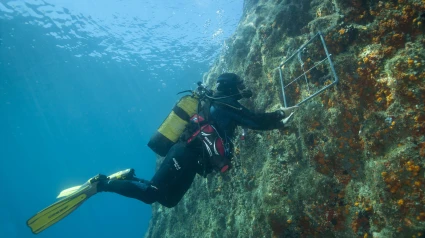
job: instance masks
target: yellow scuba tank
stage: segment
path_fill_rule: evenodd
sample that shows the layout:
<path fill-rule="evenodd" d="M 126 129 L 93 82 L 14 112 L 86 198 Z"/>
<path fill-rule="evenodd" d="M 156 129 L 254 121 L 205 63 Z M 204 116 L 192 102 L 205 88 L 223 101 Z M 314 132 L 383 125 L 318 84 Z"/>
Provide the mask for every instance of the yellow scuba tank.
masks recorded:
<path fill-rule="evenodd" d="M 174 107 L 171 112 L 164 121 L 159 128 L 150 139 L 148 146 L 156 153 L 161 156 L 165 156 L 168 152 L 171 147 L 177 142 L 180 136 L 183 132 L 191 117 L 197 112 L 198 108 L 199 98 L 196 96 L 191 95 L 187 95 L 182 97 L 179 101 Z"/>

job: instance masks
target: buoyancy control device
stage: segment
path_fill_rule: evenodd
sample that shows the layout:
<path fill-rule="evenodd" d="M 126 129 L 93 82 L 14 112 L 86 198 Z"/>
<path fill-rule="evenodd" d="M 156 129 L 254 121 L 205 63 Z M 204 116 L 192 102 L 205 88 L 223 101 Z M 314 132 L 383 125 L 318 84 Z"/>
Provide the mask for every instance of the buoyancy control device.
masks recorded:
<path fill-rule="evenodd" d="M 195 114 L 190 120 L 191 125 L 199 125 L 198 129 L 192 133 L 190 137 L 185 141 L 189 144 L 196 140 L 200 141 L 207 152 L 207 156 L 209 161 L 212 168 L 223 173 L 227 171 L 231 166 L 230 156 L 229 146 L 225 146 L 225 141 L 221 137 L 214 126 L 204 119 L 206 118 L 199 114 Z"/>

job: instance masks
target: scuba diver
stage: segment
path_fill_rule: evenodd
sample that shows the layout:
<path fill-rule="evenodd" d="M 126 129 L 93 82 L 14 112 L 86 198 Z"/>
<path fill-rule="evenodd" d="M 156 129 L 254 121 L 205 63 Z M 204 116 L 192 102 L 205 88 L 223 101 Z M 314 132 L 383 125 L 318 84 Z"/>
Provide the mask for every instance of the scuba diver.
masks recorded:
<path fill-rule="evenodd" d="M 218 77 L 216 91 L 208 90 L 199 82 L 198 88 L 202 93 L 196 98 L 204 100 L 197 105 L 196 113 L 179 117 L 186 117 L 187 121 L 177 141 L 172 141 L 166 148 L 162 148 L 168 142 L 154 143 L 150 142 L 149 146 L 160 155 L 164 154 L 165 158 L 151 180 L 140 179 L 136 177 L 134 169 L 127 169 L 108 176 L 100 174 L 88 180 L 85 184 L 62 191 L 57 198 L 64 198 L 31 217 L 27 222 L 33 233 L 37 234 L 59 221 L 72 212 L 90 197 L 100 192 L 111 192 L 139 200 L 147 204 L 157 202 L 166 207 L 170 208 L 176 206 L 190 187 L 197 173 L 204 177 L 214 171 L 224 173 L 230 169 L 233 150 L 232 140 L 235 135 L 236 126 L 258 130 L 282 129 L 286 127 L 298 106 L 285 108 L 269 113 L 256 113 L 252 112 L 238 102 L 241 98 L 248 98 L 252 96 L 252 92 L 246 88 L 243 80 L 237 75 L 233 73 L 224 73 Z M 178 108 L 174 110 L 176 114 L 183 114 L 186 106 L 182 106 L 183 110 Z M 160 138 L 164 137 L 161 133 Z"/>

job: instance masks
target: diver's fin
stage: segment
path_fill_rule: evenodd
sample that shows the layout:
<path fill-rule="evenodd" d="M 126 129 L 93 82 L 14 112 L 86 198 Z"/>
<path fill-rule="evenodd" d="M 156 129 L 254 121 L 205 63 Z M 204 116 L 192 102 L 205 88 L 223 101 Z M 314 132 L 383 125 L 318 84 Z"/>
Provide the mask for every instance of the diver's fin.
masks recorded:
<path fill-rule="evenodd" d="M 131 168 L 129 169 L 127 169 L 120 171 L 108 176 L 108 179 L 111 180 L 130 180 L 134 178 L 135 174 L 135 170 Z"/>
<path fill-rule="evenodd" d="M 59 198 L 60 198 L 68 196 L 80 189 L 83 186 L 81 185 L 77 186 L 75 186 L 64 190 L 60 192 L 60 194 L 56 197 Z"/>
<path fill-rule="evenodd" d="M 74 187 L 63 191 L 62 192 L 68 191 L 68 196 L 44 209 L 32 217 L 27 221 L 27 224 L 35 235 L 41 232 L 59 221 L 71 213 L 90 197 L 97 193 L 97 187 L 98 181 L 102 179 L 106 179 L 106 176 L 101 177 L 101 176 L 97 176 L 91 179 L 83 185 Z M 74 188 L 73 192 L 70 191 Z M 59 198 L 62 193 L 58 196 Z"/>
<path fill-rule="evenodd" d="M 134 169 L 127 169 L 115 173 L 106 177 L 110 180 L 131 180 L 135 175 Z M 80 186 L 75 186 L 64 190 L 60 192 L 60 194 L 56 197 L 59 198 L 60 198 L 68 196 L 76 191 L 82 187 L 82 185 L 78 185 Z"/>
<path fill-rule="evenodd" d="M 134 169 L 125 169 L 127 170 L 120 171 L 109 176 L 102 175 L 98 175 L 90 179 L 82 185 L 69 188 L 61 191 L 57 198 L 64 198 L 60 200 L 39 212 L 28 220 L 27 224 L 35 235 L 41 232 L 59 221 L 71 213 L 81 205 L 85 201 L 92 196 L 97 193 L 97 186 L 99 181 L 110 180 L 122 180 L 133 179 L 135 175 Z"/>

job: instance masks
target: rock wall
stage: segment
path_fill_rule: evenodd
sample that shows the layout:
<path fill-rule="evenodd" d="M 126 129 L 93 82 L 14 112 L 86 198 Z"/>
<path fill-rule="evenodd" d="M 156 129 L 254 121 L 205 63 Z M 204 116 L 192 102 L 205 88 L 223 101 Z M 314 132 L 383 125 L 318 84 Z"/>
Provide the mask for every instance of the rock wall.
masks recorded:
<path fill-rule="evenodd" d="M 374 237 L 424 237 L 425 231 L 425 160 L 425 49 L 425 0 L 376 1 L 362 0 L 245 0 L 243 18 L 234 36 L 227 40 L 223 53 L 203 79 L 211 85 L 221 72 L 235 72 L 243 77 L 256 94 L 250 100 L 242 101 L 246 106 L 256 111 L 272 111 L 282 104 L 281 87 L 277 67 L 288 56 L 320 30 L 324 35 L 340 80 L 339 84 L 301 106 L 290 130 L 260 132 L 250 130 L 246 140 L 235 140 L 237 156 L 234 160 L 235 167 L 229 173 L 209 175 L 206 179 L 198 176 L 190 190 L 177 207 L 170 209 L 154 204 L 150 227 L 145 237 Z M 306 88 L 295 85 L 289 93 L 297 101 Z M 312 72 L 308 75 L 313 87 L 321 82 L 315 81 L 321 72 Z M 320 47 L 310 53 L 312 57 L 320 52 Z M 306 64 L 314 65 L 306 59 Z"/>

